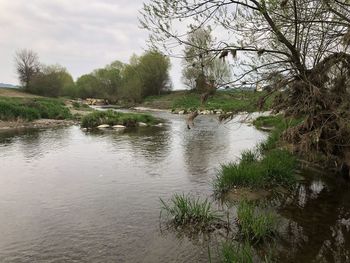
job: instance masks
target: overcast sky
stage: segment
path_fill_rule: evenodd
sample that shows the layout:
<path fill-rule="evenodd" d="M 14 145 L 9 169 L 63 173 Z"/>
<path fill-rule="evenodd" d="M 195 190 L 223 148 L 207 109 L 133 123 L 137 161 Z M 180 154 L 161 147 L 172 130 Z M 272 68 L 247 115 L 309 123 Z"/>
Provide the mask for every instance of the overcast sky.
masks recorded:
<path fill-rule="evenodd" d="M 14 55 L 17 49 L 28 48 L 38 53 L 41 62 L 45 64 L 59 64 L 67 68 L 75 79 L 81 75 L 88 73 L 97 68 L 105 66 L 114 60 L 120 60 L 126 63 L 133 53 L 140 55 L 147 47 L 146 41 L 148 35 L 147 31 L 140 29 L 137 17 L 144 0 L 22 0 L 0 0 L 0 82 L 16 84 L 18 83 L 14 66 Z M 180 79 L 181 71 L 178 60 L 172 60 L 171 75 L 175 89 L 183 88 Z"/>

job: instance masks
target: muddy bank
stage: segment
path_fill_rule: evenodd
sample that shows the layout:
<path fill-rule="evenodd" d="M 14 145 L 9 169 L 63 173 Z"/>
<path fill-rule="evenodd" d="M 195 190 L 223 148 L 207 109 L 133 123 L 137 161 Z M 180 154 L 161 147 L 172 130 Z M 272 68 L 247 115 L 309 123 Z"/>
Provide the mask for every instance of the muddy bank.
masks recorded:
<path fill-rule="evenodd" d="M 49 128 L 67 126 L 77 124 L 77 121 L 69 120 L 64 120 L 44 119 L 38 119 L 40 120 L 35 120 L 30 122 L 26 121 L 1 121 L 0 119 L 0 131 L 3 131 L 15 129 L 39 128 Z"/>

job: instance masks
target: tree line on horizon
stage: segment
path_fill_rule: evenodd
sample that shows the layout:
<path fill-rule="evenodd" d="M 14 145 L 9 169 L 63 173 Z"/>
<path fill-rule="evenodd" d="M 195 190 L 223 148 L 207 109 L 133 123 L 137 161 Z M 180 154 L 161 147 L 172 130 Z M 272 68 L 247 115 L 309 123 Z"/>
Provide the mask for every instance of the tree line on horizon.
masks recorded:
<path fill-rule="evenodd" d="M 103 98 L 112 101 L 118 101 L 139 102 L 147 96 L 158 95 L 168 91 L 172 88 L 169 76 L 169 70 L 171 66 L 170 59 L 159 52 L 154 50 L 147 51 L 140 56 L 133 55 L 128 64 L 116 60 L 102 68 L 97 69 L 90 73 L 82 75 L 75 82 L 67 69 L 60 65 L 45 65 L 40 62 L 38 54 L 31 50 L 24 49 L 16 52 L 15 59 L 16 70 L 23 89 L 27 92 L 43 96 L 54 97 L 65 96 L 75 98 Z"/>

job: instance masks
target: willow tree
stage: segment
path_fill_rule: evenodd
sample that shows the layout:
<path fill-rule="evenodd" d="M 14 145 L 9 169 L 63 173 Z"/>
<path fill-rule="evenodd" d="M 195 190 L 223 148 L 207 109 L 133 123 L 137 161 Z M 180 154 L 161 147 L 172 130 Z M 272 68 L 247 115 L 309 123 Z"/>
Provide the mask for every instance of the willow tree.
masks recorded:
<path fill-rule="evenodd" d="M 187 39 L 188 43 L 184 48 L 183 68 L 182 75 L 184 84 L 191 89 L 203 95 L 201 96 L 208 96 L 213 94 L 217 88 L 225 84 L 230 81 L 231 73 L 229 65 L 211 54 L 211 53 L 207 51 L 214 47 L 214 40 L 212 36 L 212 30 L 210 27 L 193 30 L 192 26 L 190 26 L 190 30 Z"/>
<path fill-rule="evenodd" d="M 321 153 L 332 163 L 341 164 L 350 149 L 349 105 L 350 75 L 350 56 L 349 52 L 350 32 L 350 5 L 348 0 L 216 0 L 212 1 L 204 0 L 155 0 L 144 5 L 141 22 L 143 26 L 151 32 L 150 43 L 173 53 L 168 47 L 173 47 L 175 42 L 181 45 L 188 44 L 186 33 L 181 30 L 185 23 L 194 24 L 193 31 L 209 25 L 226 38 L 217 40 L 215 47 L 206 50 L 222 58 L 229 56 L 235 57 L 235 77 L 231 85 L 266 83 L 274 76 L 279 75 L 284 76 L 273 84 L 272 92 L 280 91 L 274 109 L 296 117 L 302 116 L 306 118 L 302 124 L 285 132 L 285 138 L 296 145 L 296 149 L 304 153 L 314 152 Z M 260 100 L 260 105 L 264 103 L 265 97 Z"/>

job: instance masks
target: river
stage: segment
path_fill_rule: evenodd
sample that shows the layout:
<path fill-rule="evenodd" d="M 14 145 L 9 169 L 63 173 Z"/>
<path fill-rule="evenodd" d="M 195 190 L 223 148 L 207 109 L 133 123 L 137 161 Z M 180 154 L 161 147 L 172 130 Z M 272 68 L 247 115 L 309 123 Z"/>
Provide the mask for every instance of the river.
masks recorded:
<path fill-rule="evenodd" d="M 121 131 L 84 132 L 78 126 L 41 130 L 25 130 L 0 133 L 0 262 L 208 262 L 208 243 L 200 238 L 193 239 L 172 231 L 162 231 L 159 223 L 160 207 L 159 198 L 167 200 L 175 193 L 190 193 L 195 196 L 212 198 L 211 182 L 221 164 L 236 160 L 244 149 L 250 149 L 266 138 L 267 134 L 237 120 L 220 125 L 215 116 L 198 116 L 194 129 L 188 130 L 182 116 L 165 113 L 153 113 L 167 120 L 163 127 L 143 127 Z M 277 210 L 284 219 L 284 227 L 278 240 L 283 252 L 278 255 L 280 262 L 347 262 L 349 258 L 350 204 L 349 187 L 344 182 L 306 172 L 305 180 L 299 184 L 291 196 L 279 203 Z"/>
<path fill-rule="evenodd" d="M 220 125 L 214 116 L 200 116 L 196 121 L 196 129 L 188 130 L 182 116 L 158 112 L 158 116 L 168 120 L 163 127 L 149 127 L 121 132 L 110 131 L 89 133 L 83 131 L 77 126 L 43 130 L 14 131 L 0 134 L 0 262 L 206 262 L 208 258 L 206 245 L 186 238 L 178 239 L 175 232 L 161 233 L 159 225 L 160 204 L 159 198 L 168 199 L 175 193 L 190 193 L 196 196 L 206 197 L 212 195 L 211 182 L 220 164 L 235 160 L 242 150 L 254 147 L 256 143 L 264 139 L 266 135 L 252 127 L 236 122 Z"/>

